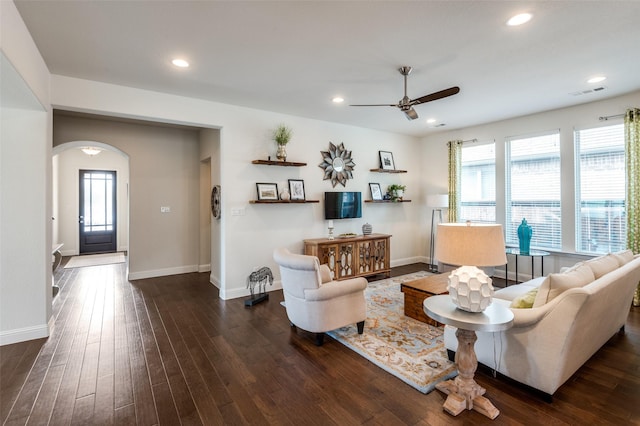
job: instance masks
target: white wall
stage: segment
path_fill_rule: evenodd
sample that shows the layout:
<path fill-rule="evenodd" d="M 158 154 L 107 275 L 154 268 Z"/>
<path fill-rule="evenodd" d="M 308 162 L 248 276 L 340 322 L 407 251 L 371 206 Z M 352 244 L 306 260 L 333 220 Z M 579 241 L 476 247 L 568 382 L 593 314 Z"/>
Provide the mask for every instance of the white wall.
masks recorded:
<path fill-rule="evenodd" d="M 53 160 L 53 200 L 56 207 L 54 226 L 54 243 L 64 243 L 61 253 L 65 256 L 79 255 L 79 227 L 78 223 L 79 211 L 79 170 L 107 170 L 116 171 L 116 204 L 117 212 L 116 217 L 117 251 L 128 251 L 129 222 L 128 215 L 129 160 L 126 155 L 106 149 L 96 156 L 88 156 L 79 149 L 79 145 L 86 146 L 86 144 L 75 144 L 71 142 L 68 144 L 58 145 L 54 151 Z M 62 148 L 62 152 L 58 153 L 58 148 Z M 74 145 L 66 150 L 67 145 Z"/>
<path fill-rule="evenodd" d="M 0 64 L 2 77 L 0 81 L 1 94 L 0 99 L 0 345 L 48 336 L 52 294 L 51 279 L 51 186 L 49 181 L 51 174 L 51 114 L 49 110 L 49 73 L 13 3 L 2 1 L 0 5 Z"/>
<path fill-rule="evenodd" d="M 81 140 L 99 141 L 117 148 L 129 156 L 129 278 L 135 279 L 197 271 L 199 262 L 199 185 L 198 132 L 192 129 L 131 123 L 55 114 L 53 144 L 57 147 L 64 143 Z M 77 163 L 69 162 L 67 169 L 68 178 L 66 188 L 74 193 L 67 198 L 71 204 L 66 206 L 70 211 L 64 216 L 77 218 Z M 160 207 L 170 207 L 170 213 L 161 213 Z M 92 159 L 100 162 L 99 156 L 110 153 L 104 152 Z M 119 187 L 119 191 L 123 196 L 126 189 Z M 77 229 L 77 221 L 69 226 Z"/>
<path fill-rule="evenodd" d="M 302 252 L 302 240 L 326 235 L 326 225 L 323 219 L 322 203 L 295 205 L 249 205 L 249 200 L 256 198 L 255 182 L 276 182 L 281 187 L 289 178 L 304 179 L 308 199 L 321 199 L 324 192 L 334 190 L 329 182 L 322 180 L 322 169 L 316 166 L 323 160 L 320 151 L 327 150 L 330 142 L 344 142 L 347 149 L 351 150 L 356 164 L 354 179 L 347 182 L 346 190 L 362 191 L 368 197 L 368 182 L 379 182 L 384 186 L 396 182 L 408 185 L 407 194 L 415 202 L 392 205 L 364 204 L 363 219 L 338 221 L 335 232 L 359 232 L 365 222 L 372 223 L 375 232 L 392 234 L 391 257 L 394 265 L 423 260 L 427 249 L 421 235 L 416 236 L 415 224 L 423 213 L 420 162 L 416 154 L 420 152 L 418 141 L 411 137 L 347 126 L 136 89 L 54 75 L 52 79 L 54 104 L 62 109 L 220 129 L 220 183 L 222 187 L 223 215 L 220 224 L 220 294 L 223 299 L 247 295 L 246 278 L 256 267 L 269 266 L 279 275 L 271 254 L 276 247 L 287 247 L 296 252 Z M 271 132 L 281 121 L 294 128 L 294 136 L 287 148 L 290 161 L 309 163 L 306 167 L 295 168 L 252 165 L 250 161 L 275 155 L 275 146 L 270 137 Z M 369 169 L 378 167 L 378 150 L 393 151 L 396 167 L 408 170 L 407 174 L 373 174 Z M 135 196 L 132 188 L 131 199 L 132 209 L 130 243 L 131 256 L 135 256 L 134 238 L 151 238 L 162 230 L 148 227 L 146 232 L 134 237 L 133 205 Z M 134 185 L 133 153 L 132 157 L 130 185 Z M 217 253 L 212 249 L 212 277 L 215 273 L 214 260 Z M 231 209 L 242 211 L 242 215 L 232 216 Z M 137 255 L 146 257 L 147 250 L 142 250 Z M 211 184 L 217 184 L 213 175 Z M 212 234 L 218 231 L 212 225 Z M 212 165 L 212 175 L 217 172 Z"/>
<path fill-rule="evenodd" d="M 600 100 L 572 107 L 555 110 L 488 124 L 440 133 L 424 138 L 422 142 L 422 158 L 427 190 L 442 188 L 446 193 L 448 178 L 448 158 L 446 142 L 452 140 L 468 140 L 477 139 L 481 141 L 496 140 L 496 181 L 497 193 L 504 193 L 505 183 L 503 163 L 505 156 L 505 138 L 513 136 L 524 135 L 556 129 L 560 130 L 562 181 L 561 185 L 562 201 L 562 252 L 554 254 L 545 260 L 545 273 L 558 271 L 561 267 L 573 265 L 577 260 L 583 260 L 584 256 L 573 254 L 575 251 L 574 182 L 573 130 L 594 127 L 622 122 L 621 118 L 611 120 L 604 123 L 598 117 L 621 114 L 631 107 L 638 107 L 640 103 L 640 90 L 633 93 L 609 99 Z M 531 275 L 530 259 L 519 262 L 519 272 L 521 280 Z M 496 209 L 498 223 L 505 224 L 505 202 L 498 202 Z M 509 274 L 512 279 L 515 268 L 513 256 L 509 256 Z M 536 277 L 539 273 L 539 259 L 536 259 Z"/>
<path fill-rule="evenodd" d="M 208 180 L 209 184 L 209 191 L 216 185 L 220 185 L 221 179 L 220 167 L 221 161 L 220 132 L 218 129 L 201 129 L 199 134 L 200 138 L 200 162 L 208 162 L 210 175 Z M 222 218 L 218 219 L 213 219 L 209 212 L 209 226 L 210 234 L 209 239 L 210 245 L 209 249 L 210 263 L 210 282 L 220 289 L 222 280 L 222 261 L 224 253 L 222 249 Z M 223 192 L 220 196 L 224 203 L 225 192 Z M 210 202 L 210 198 L 207 202 L 207 209 L 209 208 Z M 203 236 L 200 240 L 207 240 Z"/>

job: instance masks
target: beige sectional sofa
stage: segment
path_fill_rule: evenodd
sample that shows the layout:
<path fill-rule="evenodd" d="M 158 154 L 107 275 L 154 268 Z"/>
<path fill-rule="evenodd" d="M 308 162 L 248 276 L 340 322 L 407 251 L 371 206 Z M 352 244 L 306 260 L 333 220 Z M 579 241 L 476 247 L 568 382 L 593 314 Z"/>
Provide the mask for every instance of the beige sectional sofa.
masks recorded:
<path fill-rule="evenodd" d="M 509 307 L 514 312 L 514 325 L 509 330 L 494 333 L 478 332 L 475 350 L 479 362 L 517 381 L 537 389 L 550 396 L 617 332 L 623 328 L 628 316 L 634 293 L 640 279 L 640 255 L 634 256 L 630 250 L 598 257 L 579 263 L 564 271 L 496 291 L 493 302 Z M 457 341 L 454 327 L 446 326 L 444 335 L 445 345 L 449 351 L 457 351 Z"/>

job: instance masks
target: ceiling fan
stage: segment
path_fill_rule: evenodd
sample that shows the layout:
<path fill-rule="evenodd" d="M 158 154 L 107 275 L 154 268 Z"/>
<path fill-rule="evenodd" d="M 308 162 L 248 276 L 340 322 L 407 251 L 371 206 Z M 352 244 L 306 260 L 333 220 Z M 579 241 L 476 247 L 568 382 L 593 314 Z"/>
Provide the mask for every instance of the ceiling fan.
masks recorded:
<path fill-rule="evenodd" d="M 436 92 L 414 99 L 410 99 L 407 95 L 407 76 L 412 72 L 412 67 L 408 66 L 399 67 L 399 71 L 404 77 L 404 97 L 396 104 L 353 104 L 349 106 L 390 106 L 399 108 L 406 116 L 408 120 L 413 120 L 418 118 L 418 115 L 412 106 L 437 100 L 457 94 L 460 90 L 460 88 L 456 86 L 440 91 Z"/>

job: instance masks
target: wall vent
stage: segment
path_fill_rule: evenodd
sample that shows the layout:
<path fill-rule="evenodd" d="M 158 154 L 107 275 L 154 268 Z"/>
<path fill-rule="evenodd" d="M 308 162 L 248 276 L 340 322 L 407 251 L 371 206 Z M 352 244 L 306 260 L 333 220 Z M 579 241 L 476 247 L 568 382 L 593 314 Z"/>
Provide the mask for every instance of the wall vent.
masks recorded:
<path fill-rule="evenodd" d="M 581 91 L 572 92 L 568 93 L 573 96 L 579 96 L 581 95 L 588 94 L 601 91 L 606 89 L 606 87 L 605 86 L 601 86 L 593 89 L 589 89 Z"/>

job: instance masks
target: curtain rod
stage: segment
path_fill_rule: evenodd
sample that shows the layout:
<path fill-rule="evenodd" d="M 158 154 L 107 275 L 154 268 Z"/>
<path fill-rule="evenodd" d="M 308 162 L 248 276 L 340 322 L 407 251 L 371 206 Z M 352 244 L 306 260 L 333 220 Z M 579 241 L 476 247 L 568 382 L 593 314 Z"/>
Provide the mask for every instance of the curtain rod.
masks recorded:
<path fill-rule="evenodd" d="M 607 121 L 611 119 L 622 118 L 626 115 L 624 114 L 618 114 L 614 115 L 606 116 L 601 116 L 599 117 L 599 121 Z"/>
<path fill-rule="evenodd" d="M 476 143 L 474 142 L 478 142 L 478 139 L 476 138 L 474 138 L 472 139 L 460 141 L 463 143 L 472 142 Z"/>

